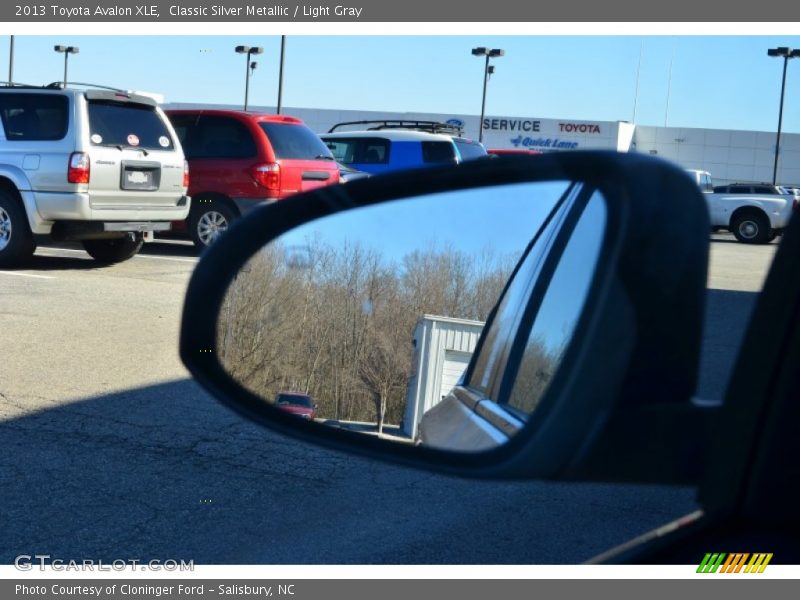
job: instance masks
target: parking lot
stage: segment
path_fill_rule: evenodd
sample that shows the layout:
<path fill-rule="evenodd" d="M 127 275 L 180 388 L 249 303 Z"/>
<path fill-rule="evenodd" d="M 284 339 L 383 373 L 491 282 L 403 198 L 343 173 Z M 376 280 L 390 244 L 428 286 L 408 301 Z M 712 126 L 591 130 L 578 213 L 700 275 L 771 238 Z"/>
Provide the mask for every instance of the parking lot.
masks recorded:
<path fill-rule="evenodd" d="M 198 563 L 529 563 L 577 562 L 694 508 L 692 490 L 653 487 L 464 481 L 388 466 L 308 446 L 255 427 L 220 406 L 189 379 L 178 357 L 177 342 L 184 290 L 197 258 L 194 248 L 186 242 L 156 242 L 127 263 L 101 268 L 77 247 L 39 247 L 32 263 L 16 271 L 0 271 L 0 326 L 3 350 L 0 365 L 0 512 L 0 562 L 9 563 L 19 554 L 45 553 L 60 558 L 194 559 Z M 726 234 L 713 235 L 705 341 L 699 395 L 721 399 L 735 349 L 780 238 L 766 247 L 742 245 Z"/>

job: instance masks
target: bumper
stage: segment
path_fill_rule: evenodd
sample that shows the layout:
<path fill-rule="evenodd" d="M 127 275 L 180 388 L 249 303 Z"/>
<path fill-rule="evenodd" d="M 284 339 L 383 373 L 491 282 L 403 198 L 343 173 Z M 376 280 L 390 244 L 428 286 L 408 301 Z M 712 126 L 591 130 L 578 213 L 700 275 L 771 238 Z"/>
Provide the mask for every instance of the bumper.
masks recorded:
<path fill-rule="evenodd" d="M 49 233 L 54 221 L 76 221 L 125 222 L 139 224 L 153 222 L 167 222 L 185 219 L 188 215 L 191 203 L 189 196 L 176 197 L 173 205 L 137 206 L 126 205 L 93 207 L 90 201 L 90 195 L 85 193 L 39 193 L 32 194 L 36 209 L 35 211 L 28 211 L 33 233 Z"/>
<path fill-rule="evenodd" d="M 92 221 L 56 221 L 52 226 L 50 234 L 55 241 L 68 241 L 94 239 L 110 239 L 124 237 L 129 233 L 139 233 L 144 234 L 146 239 L 150 241 L 154 232 L 168 231 L 170 227 L 170 222 L 130 222 L 116 221 L 112 222 Z"/>

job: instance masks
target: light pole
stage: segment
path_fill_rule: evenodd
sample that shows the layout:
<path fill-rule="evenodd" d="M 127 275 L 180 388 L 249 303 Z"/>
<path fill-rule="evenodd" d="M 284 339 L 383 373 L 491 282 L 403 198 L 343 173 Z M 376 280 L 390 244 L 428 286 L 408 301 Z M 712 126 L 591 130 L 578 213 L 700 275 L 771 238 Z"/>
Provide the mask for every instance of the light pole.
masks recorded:
<path fill-rule="evenodd" d="M 13 85 L 13 76 L 14 54 L 14 35 L 10 35 L 9 56 L 9 71 L 8 80 L 9 84 Z"/>
<path fill-rule="evenodd" d="M 282 105 L 283 77 L 284 73 L 284 64 L 285 48 L 286 36 L 282 34 L 281 39 L 280 59 L 279 72 L 278 93 L 277 104 L 277 108 L 276 113 L 281 115 Z"/>
<path fill-rule="evenodd" d="M 63 87 L 66 88 L 68 79 L 67 77 L 68 69 L 68 58 L 70 54 L 75 54 L 79 53 L 79 48 L 71 46 L 56 45 L 53 50 L 59 53 L 64 53 L 64 68 L 63 83 Z"/>
<path fill-rule="evenodd" d="M 504 56 L 504 50 L 500 49 L 491 49 L 484 47 L 472 48 L 471 52 L 473 56 L 485 56 L 484 78 L 483 89 L 482 104 L 479 128 L 479 142 L 483 143 L 483 124 L 485 112 L 486 97 L 487 85 L 490 73 L 493 73 L 493 67 L 490 68 L 489 62 L 491 58 Z"/>
<path fill-rule="evenodd" d="M 255 69 L 257 63 L 253 60 L 252 64 L 250 59 L 252 55 L 263 54 L 263 47 L 236 46 L 235 51 L 241 54 L 246 54 L 246 69 L 245 88 L 244 111 L 247 111 L 248 106 L 249 86 L 249 82 L 251 71 Z"/>
<path fill-rule="evenodd" d="M 768 48 L 768 56 L 773 57 L 781 57 L 784 59 L 781 90 L 779 110 L 779 115 L 775 149 L 773 176 L 772 181 L 773 185 L 777 185 L 777 173 L 779 157 L 781 128 L 786 78 L 788 59 L 800 57 L 800 49 L 793 49 L 786 47 Z"/>

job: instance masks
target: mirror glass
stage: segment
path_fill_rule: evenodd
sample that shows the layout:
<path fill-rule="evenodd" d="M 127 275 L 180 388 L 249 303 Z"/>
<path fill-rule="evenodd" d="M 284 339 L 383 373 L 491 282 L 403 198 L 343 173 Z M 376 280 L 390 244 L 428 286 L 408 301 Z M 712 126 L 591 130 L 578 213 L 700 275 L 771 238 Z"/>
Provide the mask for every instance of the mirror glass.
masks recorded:
<path fill-rule="evenodd" d="M 299 226 L 266 245 L 243 266 L 227 290 L 217 323 L 217 351 L 221 364 L 236 381 L 270 405 L 297 418 L 406 444 L 428 443 L 418 427 L 426 414 L 443 403 L 460 403 L 453 389 L 467 384 L 472 392 L 519 418 L 521 400 L 499 398 L 495 384 L 507 365 L 509 348 L 516 337 L 520 337 L 527 366 L 520 371 L 542 383 L 530 357 L 541 339 L 550 378 L 569 339 L 593 274 L 605 226 L 605 204 L 600 195 L 568 180 L 483 187 L 414 197 L 343 211 Z M 533 335 L 519 331 L 522 316 L 531 305 L 534 284 L 545 273 L 562 291 L 547 290 Z M 548 255 L 571 257 L 568 268 L 544 269 Z M 489 328 L 479 356 L 474 356 L 488 317 L 497 304 L 497 316 Z M 581 233 L 589 242 L 578 243 L 558 235 L 567 228 Z M 453 416 L 444 431 L 460 424 L 451 421 L 476 419 L 467 410 Z M 430 443 L 449 448 L 446 434 Z M 452 448 L 471 450 L 463 444 L 452 443 Z M 512 399 L 524 397 L 515 389 Z"/>

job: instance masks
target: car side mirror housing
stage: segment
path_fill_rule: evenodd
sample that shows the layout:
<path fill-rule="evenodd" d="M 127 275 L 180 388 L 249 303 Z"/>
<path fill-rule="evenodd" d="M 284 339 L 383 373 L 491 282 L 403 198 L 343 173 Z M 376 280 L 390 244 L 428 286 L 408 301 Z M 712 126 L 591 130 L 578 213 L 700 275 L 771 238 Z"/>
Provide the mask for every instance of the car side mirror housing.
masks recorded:
<path fill-rule="evenodd" d="M 696 185 L 680 168 L 653 157 L 594 151 L 511 157 L 382 176 L 320 189 L 260 208 L 238 222 L 204 254 L 190 281 L 183 312 L 180 355 L 193 376 L 225 405 L 269 428 L 332 448 L 463 476 L 683 483 L 698 481 L 707 431 L 717 409 L 693 402 L 698 370 L 707 271 L 709 219 L 705 203 Z M 287 390 L 314 398 L 313 413 L 274 405 L 275 395 Z"/>

